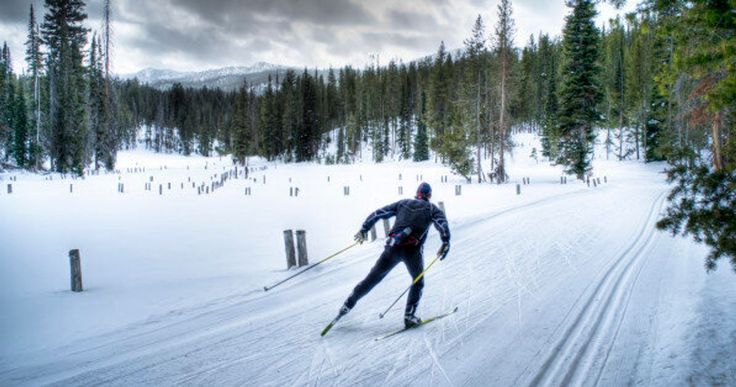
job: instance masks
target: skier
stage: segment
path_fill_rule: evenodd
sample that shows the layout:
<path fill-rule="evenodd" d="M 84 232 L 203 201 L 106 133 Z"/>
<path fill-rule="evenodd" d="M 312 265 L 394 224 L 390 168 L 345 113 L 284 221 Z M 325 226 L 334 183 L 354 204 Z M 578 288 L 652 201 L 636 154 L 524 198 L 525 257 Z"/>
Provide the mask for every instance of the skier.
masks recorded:
<path fill-rule="evenodd" d="M 355 240 L 361 243 L 366 240 L 368 232 L 379 219 L 384 219 L 396 216 L 394 224 L 391 230 L 384 250 L 367 276 L 356 286 L 339 311 L 336 321 L 346 314 L 354 307 L 358 300 L 364 296 L 388 274 L 399 262 L 403 261 L 414 280 L 424 269 L 422 253 L 430 224 L 433 224 L 440 234 L 442 245 L 437 254 L 442 261 L 449 252 L 450 233 L 445 214 L 436 206 L 429 202 L 431 195 L 431 187 L 428 183 L 424 182 L 418 186 L 415 199 L 404 199 L 379 209 L 368 216 L 360 230 L 355 236 Z M 420 300 L 425 279 L 421 278 L 410 289 L 407 301 L 404 318 L 405 327 L 410 328 L 421 324 L 421 319 L 415 315 Z"/>

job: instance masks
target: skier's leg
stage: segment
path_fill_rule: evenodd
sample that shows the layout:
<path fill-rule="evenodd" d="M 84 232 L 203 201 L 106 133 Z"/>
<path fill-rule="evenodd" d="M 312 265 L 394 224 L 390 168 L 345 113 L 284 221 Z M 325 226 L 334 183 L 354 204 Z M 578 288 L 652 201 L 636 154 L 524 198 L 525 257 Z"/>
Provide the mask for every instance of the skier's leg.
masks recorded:
<path fill-rule="evenodd" d="M 421 247 L 410 247 L 406 253 L 404 258 L 404 262 L 413 280 L 424 270 L 422 251 Z M 407 300 L 405 315 L 413 316 L 417 308 L 422 295 L 422 290 L 424 286 L 424 276 L 418 281 L 411 286 Z"/>
<path fill-rule="evenodd" d="M 361 282 L 357 284 L 353 291 L 347 299 L 344 304 L 347 308 L 352 309 L 360 298 L 364 296 L 388 274 L 396 265 L 398 261 L 395 247 L 386 246 L 384 251 L 379 258 L 369 273 Z"/>

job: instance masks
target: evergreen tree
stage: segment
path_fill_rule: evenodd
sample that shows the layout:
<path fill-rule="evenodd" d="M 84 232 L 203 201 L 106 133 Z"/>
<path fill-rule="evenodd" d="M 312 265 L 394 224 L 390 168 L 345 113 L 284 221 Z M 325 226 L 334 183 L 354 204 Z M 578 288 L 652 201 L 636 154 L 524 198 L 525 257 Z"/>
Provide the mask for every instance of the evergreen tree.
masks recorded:
<path fill-rule="evenodd" d="M 627 99 L 626 86 L 629 81 L 627 77 L 630 73 L 625 70 L 625 62 L 628 57 L 626 53 L 626 35 L 622 21 L 618 18 L 611 20 L 610 30 L 606 37 L 604 66 L 607 70 L 604 82 L 605 97 L 607 108 L 608 129 L 605 141 L 606 145 L 606 155 L 608 159 L 613 143 L 610 127 L 617 127 L 618 148 L 617 153 L 618 160 L 628 156 L 624 153 L 624 144 L 626 140 L 625 130 L 627 126 L 626 115 Z"/>
<path fill-rule="evenodd" d="M 40 31 L 37 23 L 33 4 L 31 4 L 28 26 L 28 33 L 26 43 L 26 56 L 25 58 L 31 80 L 32 93 L 33 99 L 30 105 L 32 112 L 29 122 L 29 129 L 34 130 L 29 151 L 29 166 L 37 169 L 40 168 L 42 159 L 41 134 L 41 78 L 43 69 Z"/>
<path fill-rule="evenodd" d="M 451 79 L 451 75 L 450 71 L 452 64 L 451 56 L 447 54 L 443 40 L 434 59 L 434 63 L 430 78 L 428 102 L 429 118 L 428 123 L 433 132 L 431 145 L 435 151 L 439 151 L 442 147 L 445 129 L 449 127 L 449 113 L 448 115 L 450 101 L 449 94 Z"/>
<path fill-rule="evenodd" d="M 10 52 L 6 42 L 4 42 L 0 55 L 0 151 L 3 151 L 2 159 L 7 161 L 10 157 L 12 152 L 12 132 L 11 125 L 13 117 L 12 112 L 13 98 L 12 80 L 13 76 L 12 69 L 12 63 L 10 57 Z"/>
<path fill-rule="evenodd" d="M 483 142 L 484 138 L 482 131 L 482 123 L 481 118 L 484 114 L 483 93 L 487 63 L 486 40 L 484 27 L 482 19 L 479 14 L 474 24 L 471 37 L 465 40 L 465 51 L 467 62 L 464 80 L 464 110 L 468 128 L 472 128 L 472 132 L 474 136 L 476 148 L 476 160 L 475 171 L 477 175 L 477 180 L 479 184 L 486 179 L 482 169 L 482 150 L 484 146 Z"/>
<path fill-rule="evenodd" d="M 413 161 L 424 161 L 429 159 L 429 151 L 427 127 L 426 122 L 427 118 L 426 101 L 427 97 L 425 92 L 421 90 L 419 106 L 419 116 L 417 120 L 417 132 L 414 141 L 414 148 Z"/>
<path fill-rule="evenodd" d="M 597 108 L 602 96 L 597 82 L 599 77 L 598 56 L 599 32 L 594 23 L 593 19 L 596 14 L 594 0 L 576 0 L 568 2 L 573 11 L 567 16 L 563 36 L 563 66 L 560 95 L 560 107 L 558 117 L 558 125 L 560 136 L 560 147 L 557 161 L 566 167 L 566 173 L 576 175 L 579 180 L 592 170 L 591 159 L 595 136 L 592 126 L 601 119 Z"/>
<path fill-rule="evenodd" d="M 507 175 L 505 164 L 505 147 L 508 140 L 508 134 L 509 124 L 507 100 L 508 100 L 508 82 L 510 77 L 512 54 L 514 26 L 514 22 L 511 17 L 512 11 L 510 0 L 502 0 L 498 7 L 498 23 L 496 27 L 497 50 L 500 63 L 500 86 L 499 129 L 499 161 L 495 173 L 498 184 L 506 181 Z"/>
<path fill-rule="evenodd" d="M 736 272 L 736 196 L 733 191 L 736 184 L 736 136 L 733 131 L 733 124 L 736 119 L 736 64 L 733 59 L 736 51 L 736 15 L 733 11 L 733 2 L 725 0 L 704 0 L 694 2 L 684 10 L 681 18 L 672 29 L 674 40 L 673 67 L 676 73 L 685 75 L 694 83 L 693 92 L 688 94 L 684 114 L 692 126 L 708 139 L 701 148 L 696 148 L 694 143 L 675 149 L 669 157 L 668 181 L 676 184 L 668 198 L 670 204 L 664 217 L 657 224 L 658 228 L 691 235 L 697 242 L 703 242 L 712 249 L 705 263 L 707 270 L 713 270 L 720 258 L 729 258 L 732 267 Z M 665 90 L 670 80 L 663 77 L 657 79 Z"/>
<path fill-rule="evenodd" d="M 412 119 L 414 115 L 413 109 L 414 104 L 411 81 L 405 67 L 402 64 L 402 67 L 400 101 L 400 109 L 399 126 L 397 144 L 400 151 L 400 155 L 402 159 L 411 159 L 411 147 L 412 125 Z"/>
<path fill-rule="evenodd" d="M 233 114 L 232 129 L 233 158 L 242 165 L 246 165 L 247 158 L 251 151 L 253 137 L 251 131 L 250 105 L 247 81 L 244 80 L 235 97 L 235 109 Z"/>
<path fill-rule="evenodd" d="M 59 172 L 74 172 L 81 175 L 89 157 L 87 146 L 87 122 L 85 100 L 85 70 L 82 64 L 82 49 L 86 44 L 87 29 L 81 23 L 88 17 L 84 12 L 84 2 L 80 0 L 45 0 L 46 13 L 42 27 L 43 41 L 48 49 L 47 60 L 49 83 L 49 105 L 48 122 L 51 143 L 50 152 L 54 169 Z"/>
<path fill-rule="evenodd" d="M 13 132 L 13 155 L 16 165 L 21 168 L 25 168 L 28 167 L 29 157 L 29 151 L 28 124 L 26 99 L 22 87 L 17 87 L 13 109 L 14 118 L 12 123 L 14 131 Z"/>
<path fill-rule="evenodd" d="M 319 126 L 317 90 L 314 78 L 305 69 L 300 80 L 300 90 L 302 110 L 301 111 L 301 124 L 298 131 L 298 135 L 296 145 L 296 162 L 313 160 L 317 154 L 320 137 Z"/>
<path fill-rule="evenodd" d="M 556 46 L 546 34 L 540 36 L 539 52 L 540 58 L 543 62 L 541 66 L 542 75 L 542 83 L 539 85 L 544 88 L 543 96 L 542 135 L 541 133 L 542 155 L 552 160 L 556 160 L 557 156 L 557 146 L 559 138 L 557 120 L 557 111 L 558 107 L 557 98 L 557 53 Z"/>

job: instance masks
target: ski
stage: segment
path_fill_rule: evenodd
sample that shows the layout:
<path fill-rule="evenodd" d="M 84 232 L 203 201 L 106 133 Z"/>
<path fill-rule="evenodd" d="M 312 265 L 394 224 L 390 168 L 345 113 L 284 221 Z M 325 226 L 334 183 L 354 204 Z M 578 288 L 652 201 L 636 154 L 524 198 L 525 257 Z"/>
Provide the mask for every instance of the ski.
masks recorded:
<path fill-rule="evenodd" d="M 321 336 L 325 336 L 335 324 L 335 323 L 343 316 L 339 315 L 334 319 L 322 330 L 321 335 Z"/>
<path fill-rule="evenodd" d="M 456 306 L 452 311 L 431 317 L 424 320 L 418 325 L 413 327 L 405 328 L 401 329 L 380 337 L 373 339 L 376 341 L 383 340 L 412 329 L 418 328 L 424 325 L 451 315 L 457 312 L 459 308 Z"/>

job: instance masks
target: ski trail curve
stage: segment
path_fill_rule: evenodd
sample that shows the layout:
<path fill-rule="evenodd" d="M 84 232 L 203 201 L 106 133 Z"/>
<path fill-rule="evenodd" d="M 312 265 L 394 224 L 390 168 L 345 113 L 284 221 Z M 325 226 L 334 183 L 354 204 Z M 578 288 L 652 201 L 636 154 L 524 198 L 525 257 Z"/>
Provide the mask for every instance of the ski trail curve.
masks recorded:
<path fill-rule="evenodd" d="M 665 192 L 661 192 L 654 200 L 646 219 L 639 230 L 638 235 L 613 262 L 596 282 L 597 285 L 584 300 L 582 295 L 575 305 L 585 302 L 576 314 L 569 314 L 563 322 L 564 332 L 549 350 L 545 360 L 530 382 L 529 386 L 582 384 L 590 373 L 597 381 L 605 366 L 606 356 L 602 357 L 602 361 L 595 357 L 602 346 L 607 346 L 605 353 L 609 352 L 626 308 L 632 290 L 636 282 L 641 264 L 647 258 L 645 253 L 652 242 L 656 233 L 655 225 L 659 211 L 664 203 Z M 614 337 L 606 343 L 603 338 L 612 329 Z"/>

